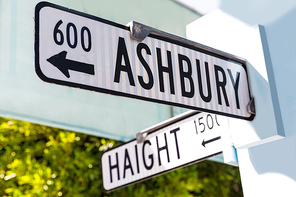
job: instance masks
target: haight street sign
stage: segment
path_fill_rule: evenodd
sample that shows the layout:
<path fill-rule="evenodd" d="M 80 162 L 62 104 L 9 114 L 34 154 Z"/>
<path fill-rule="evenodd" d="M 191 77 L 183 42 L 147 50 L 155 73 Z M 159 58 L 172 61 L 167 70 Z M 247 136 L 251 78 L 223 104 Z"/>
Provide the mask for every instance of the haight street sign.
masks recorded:
<path fill-rule="evenodd" d="M 173 39 L 178 37 L 152 29 L 149 35 L 141 41 L 133 38 L 129 27 L 49 3 L 41 2 L 35 7 L 35 69 L 37 74 L 42 80 L 47 82 L 101 92 L 109 94 L 122 96 L 204 111 L 248 120 L 252 120 L 254 116 L 248 108 L 251 99 L 249 91 L 245 62 L 233 56 L 184 39 Z M 136 24 L 130 26 L 135 34 L 149 28 Z"/>
<path fill-rule="evenodd" d="M 143 142 L 138 143 L 136 139 L 109 150 L 103 153 L 101 159 L 102 167 L 103 185 L 104 189 L 108 191 L 120 188 L 136 182 L 142 181 L 155 176 L 192 164 L 222 153 L 228 149 L 231 145 L 225 134 L 229 132 L 228 121 L 226 117 L 205 113 L 194 112 L 185 117 L 170 123 L 162 128 L 157 128 L 148 133 Z"/>

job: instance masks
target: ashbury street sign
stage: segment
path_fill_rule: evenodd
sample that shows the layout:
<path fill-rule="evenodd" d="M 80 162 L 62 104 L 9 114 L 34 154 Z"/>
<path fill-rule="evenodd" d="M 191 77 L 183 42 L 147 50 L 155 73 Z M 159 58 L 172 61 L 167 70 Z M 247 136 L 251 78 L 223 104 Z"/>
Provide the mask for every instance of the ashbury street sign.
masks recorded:
<path fill-rule="evenodd" d="M 143 142 L 138 143 L 136 139 L 114 148 L 103 153 L 101 159 L 102 166 L 103 184 L 105 190 L 109 191 L 162 174 L 187 165 L 201 161 L 208 158 L 222 153 L 228 144 L 226 138 L 223 138 L 222 132 L 228 132 L 228 122 L 226 117 L 203 113 L 195 113 L 184 119 L 172 123 L 162 128 L 154 130 L 147 134 Z"/>
<path fill-rule="evenodd" d="M 174 39 L 174 36 L 164 33 L 159 34 L 155 29 L 141 41 L 133 38 L 129 27 L 114 23 L 100 18 L 75 11 L 49 3 L 42 2 L 36 5 L 35 14 L 35 69 L 38 76 L 43 80 L 47 82 L 133 98 L 166 104 L 219 114 L 249 120 L 253 119 L 253 115 L 247 109 L 251 98 L 249 92 L 247 75 L 244 61 L 231 55 L 200 45 L 184 39 Z M 131 26 L 135 33 L 145 30 L 145 26 Z"/>

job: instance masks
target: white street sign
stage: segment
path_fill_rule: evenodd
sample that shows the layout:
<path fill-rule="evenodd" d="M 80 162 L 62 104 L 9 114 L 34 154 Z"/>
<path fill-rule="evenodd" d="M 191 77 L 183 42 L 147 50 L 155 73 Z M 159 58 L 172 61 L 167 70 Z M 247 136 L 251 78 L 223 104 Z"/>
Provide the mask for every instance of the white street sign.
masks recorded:
<path fill-rule="evenodd" d="M 151 34 L 142 41 L 133 39 L 129 28 L 125 26 L 49 3 L 42 2 L 36 6 L 35 15 L 35 66 L 36 72 L 41 79 L 47 82 L 128 97 L 177 106 L 250 120 L 254 117 L 247 109 L 250 99 L 245 62 L 233 56 L 189 41 L 183 42 L 172 39 L 168 36 L 162 36 Z"/>
<path fill-rule="evenodd" d="M 229 131 L 227 117 L 204 113 L 194 113 L 184 119 L 178 120 L 162 128 L 149 132 L 142 143 L 137 143 L 136 139 L 114 148 L 103 153 L 101 158 L 104 190 L 112 190 L 159 175 L 190 164 L 195 163 L 229 150 L 229 140 L 221 133 Z"/>

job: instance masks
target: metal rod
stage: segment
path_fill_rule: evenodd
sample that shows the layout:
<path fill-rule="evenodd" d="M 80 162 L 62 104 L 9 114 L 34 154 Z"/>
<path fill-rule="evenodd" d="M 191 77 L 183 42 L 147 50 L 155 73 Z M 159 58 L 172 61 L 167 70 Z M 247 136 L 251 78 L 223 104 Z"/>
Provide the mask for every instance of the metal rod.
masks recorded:
<path fill-rule="evenodd" d="M 144 142 L 146 136 L 151 132 L 156 130 L 167 126 L 179 121 L 196 114 L 200 113 L 199 111 L 195 111 L 191 110 L 189 111 L 188 111 L 179 115 L 169 119 L 157 124 L 150 127 L 141 131 L 141 132 L 136 134 L 137 143 L 141 143 Z"/>
<path fill-rule="evenodd" d="M 206 51 L 214 53 L 238 62 L 244 64 L 245 64 L 246 60 L 242 58 L 213 48 L 200 44 L 184 38 L 171 34 L 162 31 L 145 25 L 138 22 L 132 21 L 126 25 L 130 27 L 131 35 L 132 38 L 140 42 L 144 40 L 147 36 L 151 34 L 163 37 L 168 38 L 171 40 L 195 47 Z"/>

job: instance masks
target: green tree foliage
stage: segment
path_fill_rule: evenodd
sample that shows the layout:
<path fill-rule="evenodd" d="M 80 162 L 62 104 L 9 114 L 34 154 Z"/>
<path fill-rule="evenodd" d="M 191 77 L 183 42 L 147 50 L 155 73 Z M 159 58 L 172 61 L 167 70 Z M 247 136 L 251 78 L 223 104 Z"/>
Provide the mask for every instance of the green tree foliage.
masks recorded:
<path fill-rule="evenodd" d="M 233 197 L 242 196 L 239 174 L 237 168 L 230 166 L 213 162 L 206 161 L 177 170 L 158 177 L 117 190 L 107 194 L 102 188 L 102 183 L 100 158 L 103 151 L 121 143 L 116 141 L 44 126 L 21 121 L 13 120 L 4 118 L 0 118 L 0 196 L 67 196 L 75 197 L 86 196 L 183 196 L 203 196 L 208 197 L 215 196 L 224 197 L 222 196 Z"/>

